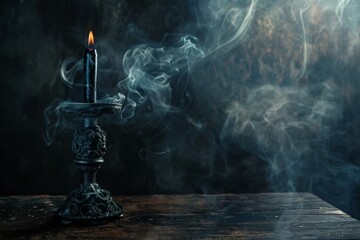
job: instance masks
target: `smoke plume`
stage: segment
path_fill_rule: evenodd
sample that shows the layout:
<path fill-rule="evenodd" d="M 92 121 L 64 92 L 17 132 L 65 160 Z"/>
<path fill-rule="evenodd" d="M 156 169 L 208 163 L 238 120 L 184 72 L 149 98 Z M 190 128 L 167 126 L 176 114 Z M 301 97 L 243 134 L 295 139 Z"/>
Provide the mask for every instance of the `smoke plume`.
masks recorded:
<path fill-rule="evenodd" d="M 127 49 L 116 50 L 114 36 L 107 40 L 99 40 L 97 47 L 103 54 L 99 59 L 99 101 L 123 102 L 123 109 L 119 116 L 108 117 L 104 120 L 120 126 L 133 134 L 144 135 L 144 147 L 138 154 L 155 172 L 157 185 L 168 192 L 189 192 L 193 191 L 212 192 L 231 191 L 233 186 L 241 186 L 241 171 L 238 182 L 226 182 L 238 174 L 240 168 L 246 169 L 242 174 L 263 174 L 267 185 L 264 189 L 258 186 L 255 190 L 291 191 L 310 191 L 346 211 L 355 211 L 352 202 L 356 200 L 360 172 L 357 163 L 359 134 L 357 130 L 358 117 L 356 103 L 359 97 L 358 68 L 356 64 L 360 58 L 359 37 L 359 4 L 355 1 L 342 0 L 316 1 L 279 0 L 267 1 L 210 0 L 206 1 L 189 1 L 185 6 L 190 20 L 176 27 L 176 32 L 165 34 L 162 39 L 156 42 L 139 26 L 129 23 L 126 40 L 135 43 Z M 49 143 L 53 141 L 59 129 L 75 128 L 77 123 L 67 116 L 67 104 L 77 98 L 56 101 L 46 111 L 48 123 L 47 139 Z M 81 88 L 82 59 L 70 58 L 62 61 L 61 76 L 67 85 L 74 89 Z M 265 169 L 257 169 L 259 161 L 266 165 Z M 226 189 L 216 182 L 229 183 Z M 117 15 L 109 8 L 103 8 L 107 12 Z M 195 184 L 187 179 L 196 179 Z M 196 171 L 191 166 L 198 166 Z M 250 185 L 247 190 L 254 190 Z"/>

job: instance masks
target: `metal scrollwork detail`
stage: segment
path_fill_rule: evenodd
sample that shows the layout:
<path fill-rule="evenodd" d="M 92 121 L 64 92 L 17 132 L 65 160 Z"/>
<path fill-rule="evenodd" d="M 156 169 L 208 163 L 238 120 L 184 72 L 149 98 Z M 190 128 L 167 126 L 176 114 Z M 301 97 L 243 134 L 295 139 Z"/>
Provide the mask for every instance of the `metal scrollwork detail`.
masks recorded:
<path fill-rule="evenodd" d="M 94 183 L 83 185 L 69 194 L 65 203 L 57 210 L 57 214 L 61 217 L 63 223 L 69 223 L 75 221 L 86 221 L 93 220 L 94 223 L 101 223 L 101 221 L 111 218 L 115 218 L 121 216 L 123 212 L 122 206 L 114 202 L 109 192 L 109 191 L 100 188 L 98 184 Z"/>
<path fill-rule="evenodd" d="M 106 136 L 105 132 L 101 130 L 98 126 L 90 126 L 90 127 L 83 129 L 78 130 L 75 132 L 72 146 L 72 150 L 78 159 L 87 159 L 91 160 L 92 159 L 101 158 L 105 154 L 106 150 Z"/>

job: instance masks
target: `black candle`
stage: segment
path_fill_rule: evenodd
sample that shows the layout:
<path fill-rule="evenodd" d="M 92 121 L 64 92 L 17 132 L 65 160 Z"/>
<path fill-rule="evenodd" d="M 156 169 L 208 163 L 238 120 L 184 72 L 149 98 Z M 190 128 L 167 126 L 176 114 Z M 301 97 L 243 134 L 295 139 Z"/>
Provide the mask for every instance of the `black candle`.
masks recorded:
<path fill-rule="evenodd" d="M 95 103 L 96 101 L 96 93 L 97 71 L 97 53 L 95 48 L 94 47 L 94 37 L 92 31 L 89 32 L 88 42 L 88 46 L 85 51 L 84 56 L 84 78 L 85 76 L 84 85 L 85 85 L 84 90 L 84 102 L 91 103 Z"/>

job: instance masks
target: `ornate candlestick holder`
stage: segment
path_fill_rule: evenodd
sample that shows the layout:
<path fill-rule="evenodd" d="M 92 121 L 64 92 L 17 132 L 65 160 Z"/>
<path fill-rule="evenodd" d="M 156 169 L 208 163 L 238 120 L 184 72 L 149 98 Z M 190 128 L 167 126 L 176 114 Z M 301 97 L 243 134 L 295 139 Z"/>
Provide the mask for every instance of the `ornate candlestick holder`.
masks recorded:
<path fill-rule="evenodd" d="M 123 214 L 123 210 L 122 206 L 114 202 L 109 191 L 100 188 L 96 181 L 96 174 L 104 160 L 103 157 L 106 151 L 106 133 L 97 125 L 97 118 L 103 114 L 115 114 L 120 113 L 122 107 L 121 103 L 107 103 L 97 102 L 97 52 L 94 46 L 94 37 L 91 30 L 88 37 L 88 46 L 85 50 L 84 57 L 84 72 L 83 95 L 84 103 L 70 103 L 65 106 L 65 111 L 74 113 L 74 117 L 81 119 L 81 128 L 75 131 L 72 146 L 72 150 L 75 155 L 74 162 L 76 166 L 81 172 L 82 178 L 80 186 L 68 195 L 64 204 L 57 210 L 57 214 L 63 223 L 68 223 L 76 221 L 89 221 L 93 223 L 103 223 L 113 218 L 119 217 Z"/>
<path fill-rule="evenodd" d="M 72 150 L 75 155 L 74 162 L 76 166 L 81 172 L 81 182 L 80 186 L 69 194 L 65 202 L 56 212 L 63 223 L 77 222 L 82 221 L 88 221 L 96 224 L 100 223 L 104 223 L 110 219 L 122 216 L 123 212 L 122 206 L 114 202 L 109 192 L 101 188 L 96 181 L 96 174 L 101 165 L 104 161 L 103 156 L 106 151 L 106 134 L 97 124 L 97 118 L 103 114 L 115 114 L 120 112 L 121 108 L 121 104 L 107 103 L 72 103 L 67 106 L 68 111 L 76 113 L 77 116 L 82 116 L 82 127 L 75 131 L 72 146 Z"/>

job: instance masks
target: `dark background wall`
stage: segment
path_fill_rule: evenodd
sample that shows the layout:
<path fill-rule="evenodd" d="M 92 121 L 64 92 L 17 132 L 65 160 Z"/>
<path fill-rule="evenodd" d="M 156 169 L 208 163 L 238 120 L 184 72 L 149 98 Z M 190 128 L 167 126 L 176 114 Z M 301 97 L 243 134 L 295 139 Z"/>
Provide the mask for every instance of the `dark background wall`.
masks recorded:
<path fill-rule="evenodd" d="M 48 128 L 44 117 L 47 107 L 57 99 L 77 99 L 78 89 L 65 85 L 60 75 L 62 64 L 70 58 L 82 59 L 88 31 L 93 29 L 99 57 L 99 96 L 120 92 L 129 98 L 128 84 L 118 89 L 118 82 L 129 84 L 129 73 L 124 70 L 122 64 L 135 64 L 123 56 L 129 49 L 133 53 L 142 44 L 150 44 L 151 49 L 166 47 L 173 50 L 161 53 L 163 57 L 172 57 L 167 63 L 175 73 L 163 65 L 142 66 L 138 68 L 152 76 L 162 71 L 173 73 L 164 85 L 151 77 L 148 83 L 142 77 L 137 77 L 139 92 L 149 100 L 142 103 L 138 101 L 134 116 L 128 119 L 102 119 L 102 126 L 107 133 L 108 149 L 104 164 L 98 176 L 99 183 L 114 194 L 190 193 L 290 191 L 310 191 L 354 216 L 359 217 L 359 135 L 360 117 L 358 109 L 359 93 L 359 7 L 356 2 L 322 1 L 317 5 L 307 1 L 188 1 L 143 0 L 139 1 L 69 1 L 15 1 L 1 1 L 1 102 L 1 145 L 0 194 L 67 194 L 78 184 L 79 173 L 72 163 L 73 156 L 71 150 L 72 130 L 59 128 L 52 144 L 47 145 L 44 137 Z M 186 33 L 198 38 L 191 41 L 197 46 L 185 49 L 177 42 Z M 176 60 L 185 55 L 185 64 L 176 65 Z M 160 106 L 156 99 L 163 99 L 167 107 Z M 249 20 L 248 28 L 241 24 Z"/>

